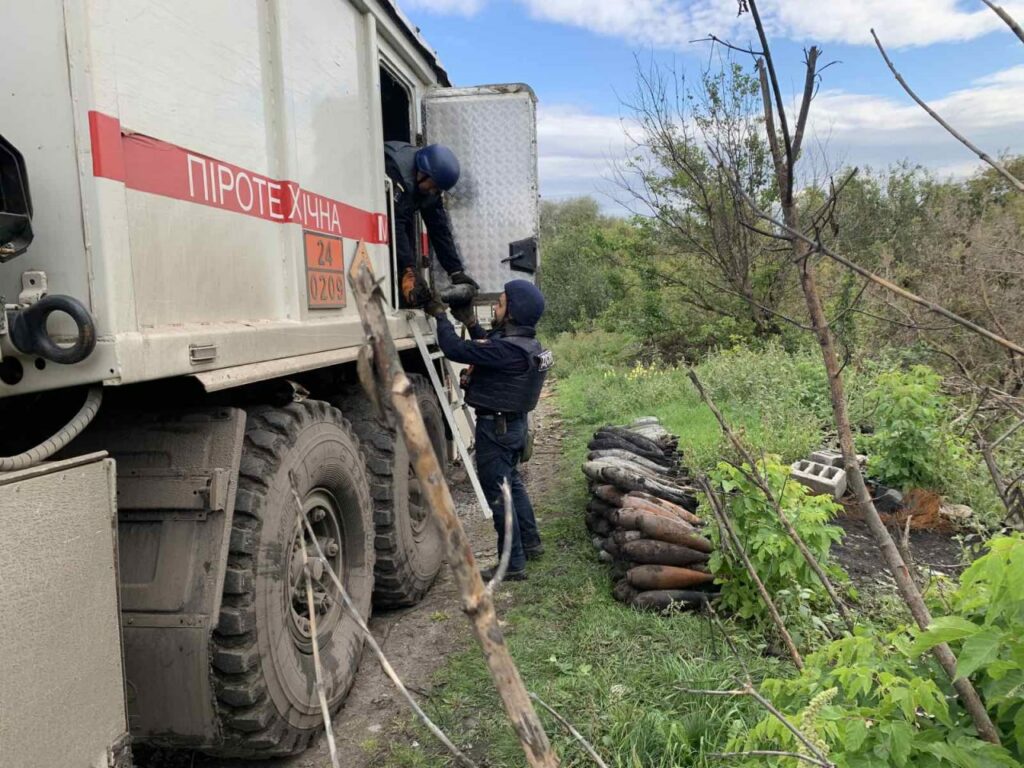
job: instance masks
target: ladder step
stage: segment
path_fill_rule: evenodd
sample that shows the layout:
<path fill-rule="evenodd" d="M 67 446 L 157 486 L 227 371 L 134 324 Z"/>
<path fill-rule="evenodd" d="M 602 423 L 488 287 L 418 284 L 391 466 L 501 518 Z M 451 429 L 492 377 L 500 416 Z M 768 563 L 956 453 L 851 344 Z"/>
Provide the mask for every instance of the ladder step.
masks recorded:
<path fill-rule="evenodd" d="M 444 352 L 439 350 L 438 351 L 430 352 L 429 356 L 431 360 L 435 360 L 444 357 Z"/>

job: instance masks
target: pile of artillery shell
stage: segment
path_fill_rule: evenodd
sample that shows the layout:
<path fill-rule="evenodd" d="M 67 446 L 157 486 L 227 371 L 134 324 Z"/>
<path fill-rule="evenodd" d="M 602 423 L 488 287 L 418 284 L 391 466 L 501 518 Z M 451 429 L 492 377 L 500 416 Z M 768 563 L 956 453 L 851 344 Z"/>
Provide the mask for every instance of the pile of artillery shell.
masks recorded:
<path fill-rule="evenodd" d="M 625 427 L 607 426 L 597 430 L 588 446 L 589 452 L 582 469 L 589 482 L 591 495 L 585 519 L 600 560 L 611 565 L 615 598 L 638 608 L 662 610 L 672 606 L 698 608 L 717 592 L 707 564 L 714 545 L 703 534 L 703 521 L 697 513 L 698 502 L 677 449 L 679 439 L 666 431 L 654 417 L 646 417 Z"/>

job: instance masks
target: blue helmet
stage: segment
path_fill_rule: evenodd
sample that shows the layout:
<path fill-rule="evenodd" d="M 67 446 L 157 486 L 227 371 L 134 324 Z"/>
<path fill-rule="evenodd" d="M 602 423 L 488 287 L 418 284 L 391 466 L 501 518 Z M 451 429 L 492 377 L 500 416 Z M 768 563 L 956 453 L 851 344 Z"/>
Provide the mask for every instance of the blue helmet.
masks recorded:
<path fill-rule="evenodd" d="M 416 168 L 432 179 L 441 190 L 446 191 L 454 187 L 460 177 L 460 166 L 458 160 L 452 150 L 442 144 L 430 144 L 417 151 L 415 158 Z"/>
<path fill-rule="evenodd" d="M 507 314 L 512 319 L 513 323 L 520 326 L 533 327 L 538 323 L 545 309 L 545 300 L 541 290 L 527 280 L 517 279 L 505 283 L 504 287 L 507 303 Z"/>

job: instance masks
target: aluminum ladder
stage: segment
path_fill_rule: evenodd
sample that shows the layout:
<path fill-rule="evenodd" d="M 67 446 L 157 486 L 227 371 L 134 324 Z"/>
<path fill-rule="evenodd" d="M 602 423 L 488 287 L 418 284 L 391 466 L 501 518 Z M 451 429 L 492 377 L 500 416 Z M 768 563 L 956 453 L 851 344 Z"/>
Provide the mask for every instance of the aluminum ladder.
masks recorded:
<path fill-rule="evenodd" d="M 456 420 L 454 408 L 460 409 L 469 427 L 470 436 L 475 434 L 475 418 L 471 408 L 466 402 L 456 382 L 453 388 L 454 395 L 447 390 L 437 373 L 433 362 L 440 360 L 450 381 L 454 383 L 458 380 L 451 362 L 440 350 L 431 351 L 427 344 L 425 332 L 431 332 L 432 321 L 420 311 L 407 311 L 407 319 L 435 392 L 457 448 L 458 455 L 464 466 L 480 506 L 486 519 L 492 518 L 492 513 L 479 480 L 472 457 L 471 447 L 463 437 Z"/>

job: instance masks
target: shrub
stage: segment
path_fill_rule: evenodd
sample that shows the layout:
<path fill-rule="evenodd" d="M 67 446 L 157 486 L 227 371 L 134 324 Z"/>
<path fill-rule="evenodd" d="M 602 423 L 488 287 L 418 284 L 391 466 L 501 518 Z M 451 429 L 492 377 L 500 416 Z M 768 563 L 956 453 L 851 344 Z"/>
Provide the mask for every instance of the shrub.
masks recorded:
<path fill-rule="evenodd" d="M 822 585 L 783 527 L 774 508 L 761 490 L 734 466 L 722 462 L 710 478 L 723 493 L 733 524 L 750 560 L 776 605 L 795 641 L 803 645 L 811 637 L 817 638 L 826 633 L 833 608 Z M 811 494 L 807 488 L 791 480 L 789 468 L 779 463 L 777 457 L 768 457 L 757 469 L 768 478 L 768 484 L 783 511 L 814 556 L 834 581 L 842 583 L 849 579 L 840 568 L 829 563 L 830 545 L 842 538 L 842 529 L 828 524 L 840 508 L 829 497 Z M 770 631 L 772 626 L 759 592 L 742 564 L 726 556 L 717 525 L 711 531 L 717 547 L 710 561 L 711 570 L 722 585 L 721 606 L 741 619 L 749 620 L 765 631 Z"/>
<path fill-rule="evenodd" d="M 805 668 L 796 678 L 764 680 L 761 691 L 840 768 L 865 768 L 891 766 L 985 768 L 1000 766 L 1020 766 L 1007 749 L 976 739 L 970 718 L 960 709 L 945 676 L 930 657 L 920 658 L 905 630 L 877 638 L 870 627 L 836 640 L 805 658 Z M 727 749 L 738 751 L 765 749 L 792 751 L 809 756 L 809 752 L 775 717 L 765 717 L 749 731 L 735 734 Z M 808 763 L 788 757 L 775 764 L 791 768 Z M 740 765 L 764 765 L 750 761 Z"/>
<path fill-rule="evenodd" d="M 917 638 L 913 651 L 921 652 L 941 642 L 951 642 L 958 657 L 957 675 L 974 676 L 983 699 L 1007 746 L 1019 760 L 1024 759 L 1024 627 L 1024 594 L 1020 588 L 1024 580 L 1024 538 L 1019 534 L 995 537 L 988 544 L 988 552 L 976 561 L 961 575 L 958 590 L 951 596 L 953 614 L 938 619 Z"/>
<path fill-rule="evenodd" d="M 917 365 L 906 371 L 890 371 L 879 375 L 867 399 L 874 408 L 875 432 L 862 440 L 869 453 L 869 471 L 884 482 L 905 489 L 920 487 L 940 491 L 944 490 L 947 472 L 965 459 L 966 445 L 950 433 L 946 426 L 951 419 L 951 404 L 940 392 L 941 377 L 927 366 Z"/>

